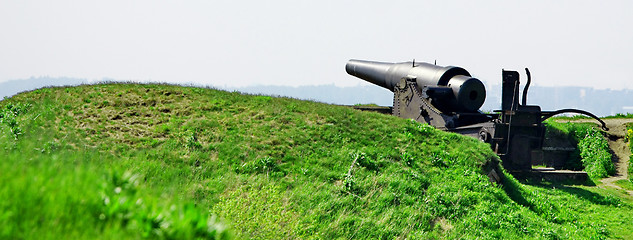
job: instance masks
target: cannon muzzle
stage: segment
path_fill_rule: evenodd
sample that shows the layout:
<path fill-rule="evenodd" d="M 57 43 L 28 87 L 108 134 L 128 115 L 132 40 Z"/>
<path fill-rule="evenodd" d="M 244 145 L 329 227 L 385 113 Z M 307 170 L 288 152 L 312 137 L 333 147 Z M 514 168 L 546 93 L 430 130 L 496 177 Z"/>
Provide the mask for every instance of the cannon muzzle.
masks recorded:
<path fill-rule="evenodd" d="M 350 60 L 346 65 L 347 73 L 377 85 L 393 91 L 402 78 L 416 79 L 415 80 L 420 91 L 426 87 L 440 89 L 450 88 L 452 94 L 446 97 L 432 101 L 434 106 L 445 111 L 458 112 L 476 112 L 483 105 L 486 95 L 485 87 L 481 81 L 473 77 L 463 68 L 451 66 L 444 67 L 422 62 L 410 62 L 392 63 L 376 62 L 360 60 Z"/>

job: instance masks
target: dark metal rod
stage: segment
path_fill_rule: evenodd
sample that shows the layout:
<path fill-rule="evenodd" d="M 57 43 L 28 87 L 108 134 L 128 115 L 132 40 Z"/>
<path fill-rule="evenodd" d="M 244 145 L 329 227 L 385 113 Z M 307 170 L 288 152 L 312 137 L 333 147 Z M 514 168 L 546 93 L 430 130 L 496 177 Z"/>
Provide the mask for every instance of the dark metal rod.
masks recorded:
<path fill-rule="evenodd" d="M 528 68 L 525 68 L 526 73 L 527 77 L 527 82 L 523 90 L 522 105 L 525 106 L 527 102 L 527 95 L 528 89 L 531 83 L 531 76 L 530 72 Z"/>
<path fill-rule="evenodd" d="M 518 87 L 519 89 L 518 81 L 514 81 L 512 106 L 511 107 L 511 111 L 509 115 L 508 127 L 507 131 L 508 131 L 506 142 L 506 150 L 505 154 L 508 154 L 510 150 L 510 139 L 511 135 L 512 119 L 516 111 L 514 106 L 515 102 L 517 103 L 519 102 L 515 100 L 517 96 L 516 96 L 518 93 Z"/>
<path fill-rule="evenodd" d="M 595 119 L 601 123 L 602 125 L 602 129 L 606 131 L 610 130 L 609 129 L 606 125 L 606 123 L 592 113 L 583 110 L 577 109 L 561 109 L 556 111 L 548 112 L 542 112 L 542 117 L 543 115 L 542 121 L 544 121 L 552 116 L 564 113 L 576 113 L 586 115 Z"/>

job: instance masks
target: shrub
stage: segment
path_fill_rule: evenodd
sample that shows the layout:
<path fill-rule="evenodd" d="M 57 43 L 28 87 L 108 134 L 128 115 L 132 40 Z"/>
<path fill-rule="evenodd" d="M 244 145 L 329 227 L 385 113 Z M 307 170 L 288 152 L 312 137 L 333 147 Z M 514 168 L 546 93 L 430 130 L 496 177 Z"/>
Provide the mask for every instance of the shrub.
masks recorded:
<path fill-rule="evenodd" d="M 611 154 L 608 146 L 608 142 L 603 133 L 593 125 L 581 123 L 560 123 L 550 120 L 546 121 L 547 131 L 546 135 L 549 137 L 559 137 L 566 138 L 578 147 L 577 151 L 573 152 L 566 163 L 565 168 L 570 169 L 575 169 L 581 165 L 591 178 L 603 178 L 615 174 L 615 167 L 611 159 Z"/>
<path fill-rule="evenodd" d="M 611 159 L 611 155 L 607 141 L 602 132 L 596 128 L 590 127 L 576 132 L 576 138 L 579 139 L 578 146 L 584 167 L 589 176 L 593 178 L 602 178 L 615 174 L 615 167 Z"/>

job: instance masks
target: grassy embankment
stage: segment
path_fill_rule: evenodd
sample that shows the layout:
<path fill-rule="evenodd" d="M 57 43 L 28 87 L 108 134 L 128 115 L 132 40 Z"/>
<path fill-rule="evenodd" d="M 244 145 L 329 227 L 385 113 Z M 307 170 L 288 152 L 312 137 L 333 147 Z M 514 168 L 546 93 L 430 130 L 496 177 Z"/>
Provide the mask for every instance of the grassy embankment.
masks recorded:
<path fill-rule="evenodd" d="M 630 149 L 632 154 L 630 155 L 629 159 L 628 174 L 629 180 L 633 181 L 633 123 L 629 123 L 627 126 L 627 132 L 626 137 L 628 144 L 629 149 Z M 629 189 L 633 190 L 633 187 Z"/>
<path fill-rule="evenodd" d="M 565 169 L 580 170 L 585 170 L 592 179 L 598 179 L 614 175 L 616 170 L 614 165 L 611 159 L 611 155 L 607 140 L 603 132 L 593 123 L 559 123 L 554 119 L 550 119 L 546 121 L 547 128 L 546 137 L 560 137 L 567 138 L 573 145 L 577 145 L 577 150 L 571 153 L 569 160 L 565 164 Z"/>
<path fill-rule="evenodd" d="M 576 239 L 581 238 L 632 238 L 633 218 L 631 200 L 617 193 L 585 186 L 541 185 L 523 185 L 508 175 L 502 186 L 490 182 L 485 174 L 497 159 L 488 146 L 471 138 L 436 130 L 426 125 L 379 114 L 356 111 L 348 108 L 282 98 L 243 95 L 207 89 L 157 85 L 110 84 L 65 88 L 49 88 L 21 94 L 0 103 L 3 114 L 0 126 L 0 180 L 0 238 L 133 238 L 142 237 L 157 238 L 228 237 L 222 225 L 238 237 L 268 239 L 291 238 L 508 238 Z"/>
<path fill-rule="evenodd" d="M 554 119 L 565 120 L 572 120 L 589 119 L 587 120 L 594 119 L 588 116 L 582 115 L 578 114 L 580 115 L 569 116 L 559 115 L 560 116 L 555 116 Z M 611 116 L 599 117 L 602 119 L 609 119 L 626 118 L 630 119 L 633 118 L 633 113 L 618 113 L 616 114 Z"/>

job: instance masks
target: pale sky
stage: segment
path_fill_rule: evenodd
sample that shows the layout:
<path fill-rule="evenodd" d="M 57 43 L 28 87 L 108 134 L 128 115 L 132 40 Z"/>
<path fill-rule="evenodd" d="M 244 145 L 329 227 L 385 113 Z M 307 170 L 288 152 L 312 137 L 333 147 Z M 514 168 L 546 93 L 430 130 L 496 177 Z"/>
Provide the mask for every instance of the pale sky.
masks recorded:
<path fill-rule="evenodd" d="M 39 76 L 152 81 L 222 86 L 283 85 L 291 86 L 333 84 L 340 86 L 364 84 L 361 80 L 346 74 L 344 67 L 348 59 L 358 59 L 392 62 L 416 60 L 463 67 L 476 77 L 490 84 L 500 83 L 501 68 L 519 70 L 529 66 L 533 76 L 533 84 L 543 86 L 581 86 L 616 89 L 633 88 L 633 1 L 378 1 L 360 0 L 350 1 L 332 0 L 304 1 L 297 0 L 277 1 L 140 1 L 124 0 L 94 1 L 0 0 L 0 82 Z"/>

